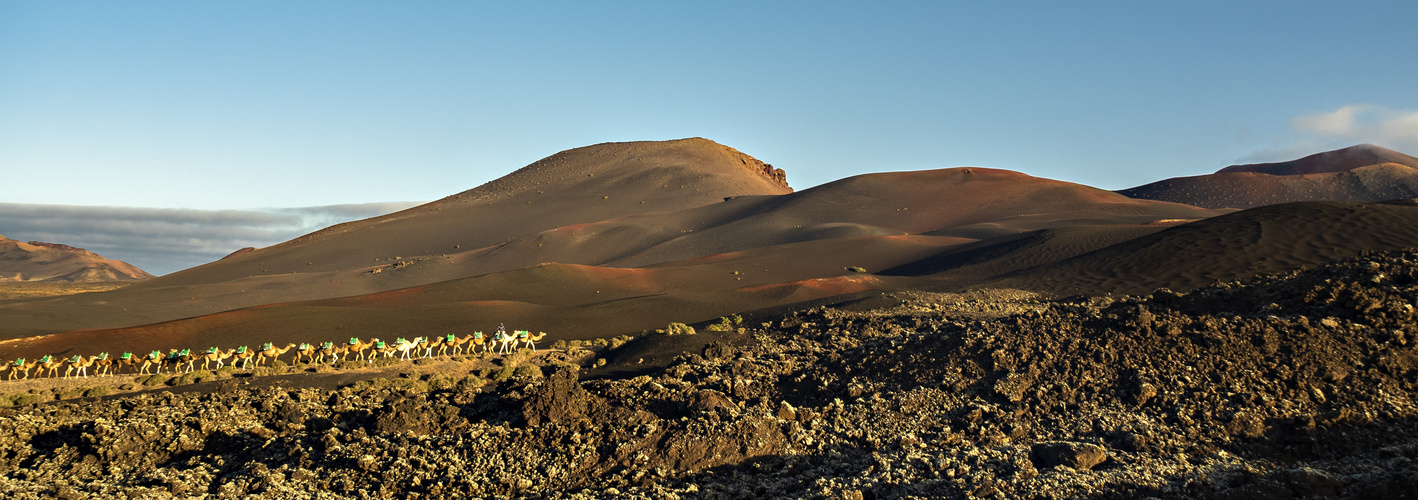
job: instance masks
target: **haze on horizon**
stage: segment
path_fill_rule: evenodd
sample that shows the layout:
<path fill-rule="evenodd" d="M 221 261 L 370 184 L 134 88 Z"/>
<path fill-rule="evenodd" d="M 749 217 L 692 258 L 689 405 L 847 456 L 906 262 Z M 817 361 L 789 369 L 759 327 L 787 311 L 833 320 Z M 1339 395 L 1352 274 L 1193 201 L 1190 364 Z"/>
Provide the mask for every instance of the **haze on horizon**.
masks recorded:
<path fill-rule="evenodd" d="M 300 234 L 290 219 L 249 217 L 263 207 L 365 206 L 345 216 L 368 217 L 410 205 L 396 200 L 433 200 L 479 185 L 558 151 L 602 142 L 706 137 L 783 168 L 798 190 L 860 173 L 965 166 L 1000 168 L 1115 190 L 1170 177 L 1208 173 L 1234 163 L 1286 160 L 1363 142 L 1418 153 L 1418 97 L 1410 89 L 1418 68 L 1406 63 L 1416 47 L 1404 30 L 1383 25 L 1418 19 L 1418 4 L 1398 2 L 1197 2 L 1176 5 L 1030 2 L 1006 5 L 800 3 L 688 5 L 630 2 L 609 6 L 562 2 L 494 6 L 462 3 L 286 2 L 200 3 L 8 2 L 0 5 L 0 157 L 6 213 L 61 213 L 63 205 L 101 219 L 142 213 L 174 216 L 153 224 L 119 224 L 51 234 L 160 275 L 239 247 L 224 235 L 234 227 L 260 234 L 242 246 L 264 246 Z M 155 253 L 136 259 L 121 242 L 145 239 L 204 254 L 163 270 Z M 0 234 L 19 239 L 43 239 L 30 227 L 0 216 Z M 103 232 L 126 226 L 122 239 Z"/>

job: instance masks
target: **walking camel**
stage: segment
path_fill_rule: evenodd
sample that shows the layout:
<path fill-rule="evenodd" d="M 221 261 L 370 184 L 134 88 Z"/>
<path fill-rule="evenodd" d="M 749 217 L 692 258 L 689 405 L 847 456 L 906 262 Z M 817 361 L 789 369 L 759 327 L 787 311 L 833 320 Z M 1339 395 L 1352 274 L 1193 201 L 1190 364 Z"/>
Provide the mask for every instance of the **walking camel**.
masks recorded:
<path fill-rule="evenodd" d="M 51 377 L 57 376 L 59 367 L 63 364 L 63 360 L 54 357 L 50 355 L 46 355 L 41 358 L 37 364 L 38 369 L 35 375 L 37 378 L 46 373 Z"/>
<path fill-rule="evenodd" d="M 515 348 L 517 342 L 515 336 L 500 331 L 495 334 L 493 341 L 499 344 L 497 354 L 506 354 L 512 352 Z"/>
<path fill-rule="evenodd" d="M 218 347 L 212 347 L 202 355 L 203 361 L 203 369 L 208 370 L 211 363 L 215 361 L 217 369 L 221 369 L 224 365 L 225 360 L 232 357 L 235 353 L 236 349 L 230 349 L 223 353 Z"/>
<path fill-rule="evenodd" d="M 357 359 L 361 360 L 365 360 L 365 352 L 374 348 L 377 344 L 381 343 L 378 338 L 373 338 L 366 342 L 362 342 L 357 338 L 351 338 L 341 354 L 341 361 L 349 354 L 353 353 L 357 355 Z M 373 361 L 374 354 L 372 350 L 369 361 Z"/>
<path fill-rule="evenodd" d="M 8 365 L 9 371 L 8 380 L 15 380 L 17 373 L 20 379 L 25 379 L 28 377 L 29 371 L 34 365 L 23 358 L 19 358 Z"/>
<path fill-rule="evenodd" d="M 233 361 L 232 361 L 234 368 L 239 361 L 241 364 L 241 369 L 245 369 L 249 368 L 250 362 L 255 356 L 256 351 L 245 346 L 238 347 L 233 355 Z"/>
<path fill-rule="evenodd" d="M 405 360 L 412 360 L 411 352 L 426 340 L 422 337 L 415 337 L 413 341 L 409 341 L 401 338 L 396 340 L 395 349 L 401 353 L 400 359 Z"/>
<path fill-rule="evenodd" d="M 319 349 L 321 363 L 332 363 L 339 360 L 342 356 L 345 349 L 345 346 L 338 346 L 332 342 L 323 342 Z M 328 357 L 329 361 L 326 361 Z"/>
<path fill-rule="evenodd" d="M 272 360 L 272 365 L 279 357 L 297 346 L 292 342 L 283 348 L 275 348 L 271 343 L 266 343 L 260 352 L 256 353 L 256 363 L 258 367 L 263 365 L 264 361 L 268 358 Z"/>
<path fill-rule="evenodd" d="M 536 351 L 535 342 L 540 340 L 546 336 L 546 332 L 539 332 L 536 336 L 531 336 L 529 331 L 517 331 L 517 339 L 527 347 L 529 348 L 534 352 Z"/>
<path fill-rule="evenodd" d="M 78 355 L 74 355 L 68 362 L 68 367 L 66 368 L 64 378 L 68 378 L 77 371 L 84 378 L 88 378 L 87 371 L 88 367 L 93 365 L 97 360 L 99 356 L 91 356 L 86 359 Z M 107 353 L 102 354 L 106 357 Z"/>
<path fill-rule="evenodd" d="M 302 343 L 296 348 L 296 352 L 294 357 L 292 363 L 301 363 L 303 359 L 307 360 L 304 362 L 313 362 L 316 351 L 316 347 L 312 344 L 306 343 Z"/>

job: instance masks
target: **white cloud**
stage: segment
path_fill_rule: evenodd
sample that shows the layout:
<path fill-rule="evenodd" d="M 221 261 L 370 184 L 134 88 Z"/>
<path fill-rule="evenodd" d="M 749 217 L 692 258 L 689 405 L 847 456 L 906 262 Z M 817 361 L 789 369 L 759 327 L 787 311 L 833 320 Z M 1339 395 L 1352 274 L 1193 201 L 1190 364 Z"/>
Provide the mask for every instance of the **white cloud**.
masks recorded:
<path fill-rule="evenodd" d="M 16 240 L 58 243 L 84 248 L 109 258 L 126 261 L 153 274 L 161 275 L 217 260 L 240 248 L 269 246 L 339 223 L 382 215 L 418 205 L 423 202 L 378 203 L 255 210 L 205 210 L 0 203 L 0 235 Z"/>
<path fill-rule="evenodd" d="M 1410 154 L 1418 154 L 1418 111 L 1395 110 L 1373 105 L 1348 105 L 1331 111 L 1294 117 L 1290 123 L 1291 127 L 1302 135 L 1289 144 L 1255 151 L 1236 162 L 1243 163 L 1286 161 L 1321 152 L 1365 143 L 1372 144 Z"/>

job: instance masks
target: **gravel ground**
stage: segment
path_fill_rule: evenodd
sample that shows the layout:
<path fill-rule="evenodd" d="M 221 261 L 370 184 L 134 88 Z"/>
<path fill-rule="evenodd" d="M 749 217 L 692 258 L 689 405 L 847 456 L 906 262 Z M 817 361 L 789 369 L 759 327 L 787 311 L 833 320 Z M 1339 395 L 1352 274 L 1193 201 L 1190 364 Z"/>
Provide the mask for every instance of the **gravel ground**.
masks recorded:
<path fill-rule="evenodd" d="M 1215 285 L 1181 294 L 1160 290 L 1147 297 L 1047 299 L 1008 290 L 960 295 L 915 292 L 894 297 L 899 305 L 867 311 L 813 308 L 712 337 L 703 348 L 681 336 L 647 335 L 603 356 L 612 366 L 581 369 L 575 356 L 503 361 L 502 369 L 406 370 L 323 386 L 285 377 L 280 384 L 234 379 L 171 390 L 0 409 L 0 494 L 8 498 L 428 498 L 467 497 L 586 498 L 1140 498 L 1294 498 L 1305 497 L 1410 498 L 1418 488 L 1418 410 L 1413 397 L 1418 371 L 1414 305 L 1418 303 L 1418 252 L 1388 252 L 1304 271 Z M 690 351 L 632 373 L 636 351 L 657 352 L 665 345 L 694 345 Z"/>

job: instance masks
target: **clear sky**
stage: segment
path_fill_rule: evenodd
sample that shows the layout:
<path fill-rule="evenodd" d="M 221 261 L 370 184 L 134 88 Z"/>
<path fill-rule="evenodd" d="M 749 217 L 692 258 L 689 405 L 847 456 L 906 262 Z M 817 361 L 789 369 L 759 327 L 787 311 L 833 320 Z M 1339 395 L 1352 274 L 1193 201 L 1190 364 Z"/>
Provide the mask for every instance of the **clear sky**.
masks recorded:
<path fill-rule="evenodd" d="M 798 190 L 859 173 L 965 166 L 1003 168 L 1110 189 L 1126 188 L 1167 177 L 1208 173 L 1233 163 L 1284 160 L 1366 141 L 1418 155 L 1417 2 L 1208 2 L 824 2 L 294 2 L 2 1 L 0 9 L 0 202 L 217 211 L 427 201 L 469 189 L 557 151 L 601 142 L 707 137 L 782 168 Z"/>

